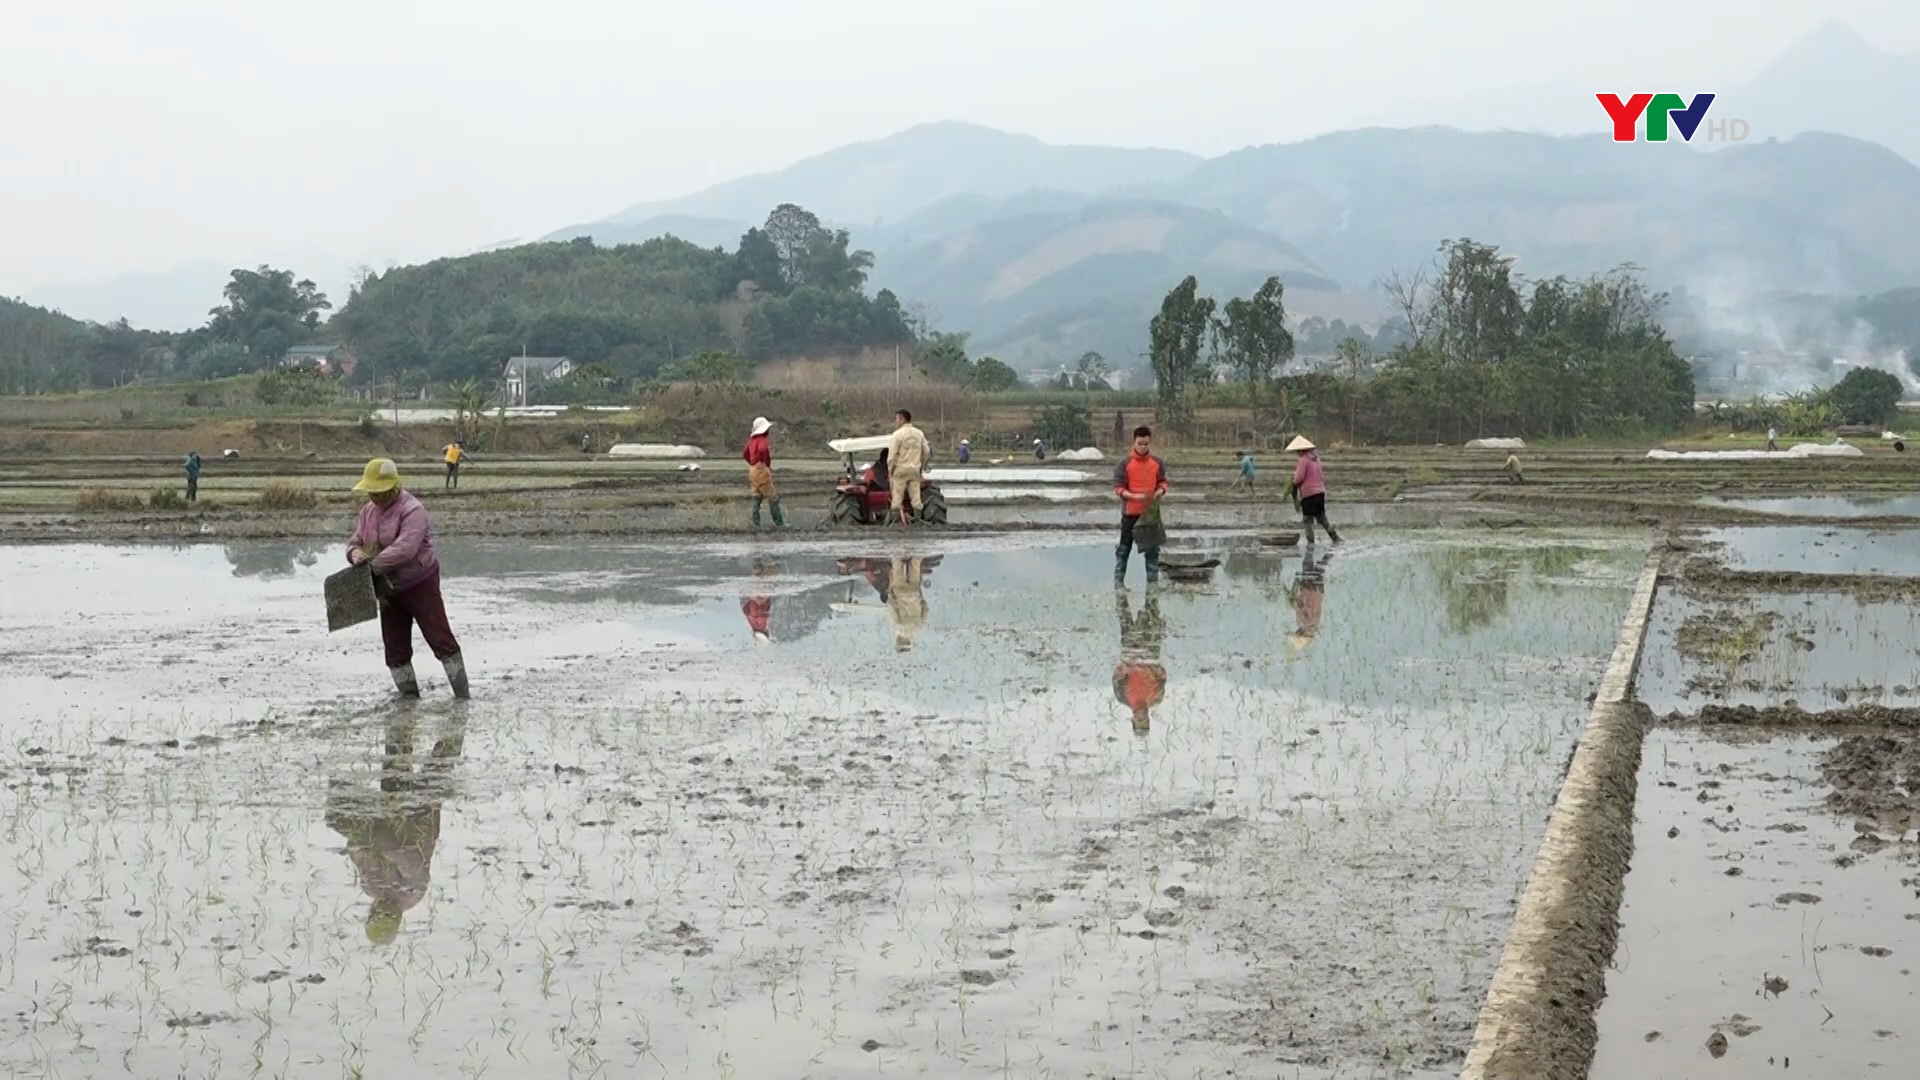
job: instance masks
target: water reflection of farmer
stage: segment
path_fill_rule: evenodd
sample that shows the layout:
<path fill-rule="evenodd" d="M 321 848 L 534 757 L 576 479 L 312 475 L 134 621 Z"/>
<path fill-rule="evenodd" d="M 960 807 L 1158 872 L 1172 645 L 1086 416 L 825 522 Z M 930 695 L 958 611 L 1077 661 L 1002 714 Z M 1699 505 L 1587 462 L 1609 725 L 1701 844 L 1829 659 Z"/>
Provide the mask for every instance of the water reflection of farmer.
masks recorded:
<path fill-rule="evenodd" d="M 1288 643 L 1296 653 L 1304 650 L 1319 631 L 1322 619 L 1325 593 L 1325 556 L 1317 562 L 1313 551 L 1308 551 L 1294 585 L 1289 592 L 1297 620 L 1296 630 L 1288 636 Z"/>
<path fill-rule="evenodd" d="M 889 587 L 885 592 L 889 614 L 894 625 L 896 650 L 903 653 L 911 650 L 914 637 L 924 625 L 926 617 L 926 605 L 922 589 L 925 560 L 919 557 L 893 559 L 889 572 Z"/>
<path fill-rule="evenodd" d="M 455 715 L 448 730 L 432 747 L 430 758 L 416 769 L 413 762 L 416 728 L 413 708 L 404 708 L 387 721 L 385 754 L 378 789 L 371 792 L 346 781 L 335 781 L 329 796 L 325 823 L 347 840 L 347 853 L 355 868 L 361 887 L 371 900 L 365 928 L 369 942 L 386 946 L 396 938 L 405 913 L 419 903 L 428 889 L 432 857 L 440 833 L 441 806 L 449 794 L 451 773 L 463 749 L 464 719 Z"/>
<path fill-rule="evenodd" d="M 741 601 L 741 607 L 756 644 L 767 644 L 771 642 L 769 626 L 773 603 L 773 596 L 764 594 L 744 596 Z M 777 564 L 757 559 L 753 562 L 750 572 L 753 578 L 764 578 L 776 576 L 778 572 Z"/>
<path fill-rule="evenodd" d="M 1130 595 L 1124 591 L 1115 591 L 1121 642 L 1121 660 L 1114 670 L 1113 689 L 1116 700 L 1131 710 L 1133 732 L 1143 736 L 1150 730 L 1150 710 L 1163 700 L 1168 675 L 1160 661 L 1166 626 L 1157 607 L 1157 591 L 1149 586 L 1142 610 L 1136 615 L 1132 610 Z"/>

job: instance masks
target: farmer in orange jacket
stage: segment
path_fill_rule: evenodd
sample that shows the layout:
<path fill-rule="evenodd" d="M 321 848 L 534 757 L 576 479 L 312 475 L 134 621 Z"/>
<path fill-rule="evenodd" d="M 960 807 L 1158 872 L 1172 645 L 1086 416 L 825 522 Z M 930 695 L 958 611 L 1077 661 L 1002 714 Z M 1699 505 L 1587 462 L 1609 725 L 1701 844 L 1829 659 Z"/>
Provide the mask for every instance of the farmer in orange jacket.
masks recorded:
<path fill-rule="evenodd" d="M 1117 593 L 1117 605 L 1121 636 L 1121 661 L 1114 670 L 1112 686 L 1116 700 L 1130 709 L 1134 733 L 1145 736 L 1150 728 L 1150 710 L 1163 700 L 1168 675 L 1160 659 L 1165 627 L 1159 612 L 1154 592 L 1149 588 L 1143 610 L 1136 616 L 1132 613 L 1129 598 L 1125 592 Z"/>
<path fill-rule="evenodd" d="M 1164 529 L 1160 526 L 1158 505 L 1168 486 L 1165 462 L 1151 451 L 1152 433 L 1145 425 L 1134 428 L 1131 452 L 1117 464 L 1114 474 L 1114 494 L 1123 504 L 1119 542 L 1116 552 L 1115 583 L 1119 585 L 1123 583 L 1138 529 L 1143 535 L 1139 539 L 1149 583 L 1157 581 L 1159 572 L 1159 547 L 1164 538 Z M 1147 527 L 1142 529 L 1140 524 L 1144 516 L 1148 519 Z"/>

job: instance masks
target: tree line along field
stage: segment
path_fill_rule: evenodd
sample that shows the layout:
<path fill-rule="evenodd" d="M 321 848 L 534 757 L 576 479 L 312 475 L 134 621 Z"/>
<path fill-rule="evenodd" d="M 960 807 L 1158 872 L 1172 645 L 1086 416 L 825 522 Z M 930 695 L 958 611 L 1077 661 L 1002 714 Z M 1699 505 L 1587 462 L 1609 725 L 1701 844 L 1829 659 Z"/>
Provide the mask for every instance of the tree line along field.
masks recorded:
<path fill-rule="evenodd" d="M 1107 359 L 1093 352 L 1074 373 L 1082 389 L 1019 391 L 1012 370 L 992 357 L 969 355 L 966 335 L 937 332 L 885 290 L 869 299 L 863 290 L 871 255 L 848 249 L 846 233 L 783 205 L 729 253 L 668 239 L 601 250 L 589 241 L 539 244 L 367 275 L 340 310 L 308 283 L 268 268 L 237 272 L 206 326 L 160 341 L 119 326 L 74 331 L 71 356 L 56 347 L 67 327 L 15 304 L 0 310 L 0 354 L 41 353 L 41 369 L 11 361 L 0 417 L 16 422 L 0 453 L 169 452 L 159 432 L 213 419 L 273 422 L 252 449 L 308 451 L 403 443 L 417 436 L 382 430 L 381 408 L 434 403 L 457 411 L 456 434 L 476 450 L 539 453 L 591 433 L 603 448 L 612 441 L 691 442 L 721 448 L 756 414 L 774 417 L 796 447 L 887 429 L 894 408 L 909 407 L 939 444 L 1039 438 L 1056 448 L 1096 445 L 1118 450 L 1134 422 L 1152 422 L 1164 444 L 1273 450 L 1298 433 L 1349 444 L 1459 444 L 1481 436 L 1630 441 L 1670 438 L 1697 423 L 1692 372 L 1659 322 L 1666 297 L 1652 292 L 1630 266 L 1578 279 L 1529 280 L 1513 270 L 1512 257 L 1468 239 L 1446 241 L 1430 266 L 1387 282 L 1402 330 L 1386 352 L 1380 338 L 1342 340 L 1331 363 L 1299 368 L 1282 281 L 1223 302 L 1202 293 L 1194 276 L 1177 283 L 1147 325 L 1155 387 L 1143 393 L 1106 390 Z M 1708 418 L 1735 431 L 1776 429 L 1795 438 L 1820 434 L 1836 424 L 1885 423 L 1894 418 L 1900 379 L 1879 370 L 1855 369 L 1838 386 L 1772 403 L 1723 408 Z M 541 402 L 627 409 L 581 413 L 540 428 L 493 413 L 498 365 L 511 346 L 584 362 L 529 395 Z M 776 387 L 754 381 L 757 362 L 819 348 L 901 349 L 900 373 L 851 385 Z M 352 341 L 365 355 L 331 373 L 325 366 L 286 367 L 271 360 L 302 334 Z M 52 383 L 98 382 L 103 374 L 132 385 L 106 395 L 38 393 Z M 109 435 L 74 435 L 76 425 L 155 432 L 118 443 Z M 348 423 L 356 435 L 307 422 Z"/>

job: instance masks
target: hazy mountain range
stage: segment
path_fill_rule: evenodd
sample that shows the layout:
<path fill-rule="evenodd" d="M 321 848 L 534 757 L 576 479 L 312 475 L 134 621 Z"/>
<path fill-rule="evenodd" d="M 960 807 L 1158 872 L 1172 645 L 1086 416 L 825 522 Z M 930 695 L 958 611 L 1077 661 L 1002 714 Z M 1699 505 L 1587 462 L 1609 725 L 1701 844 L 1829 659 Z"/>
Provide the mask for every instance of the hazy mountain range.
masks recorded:
<path fill-rule="evenodd" d="M 709 246 L 729 246 L 779 202 L 799 202 L 877 254 L 873 282 L 930 308 L 940 328 L 972 332 L 976 348 L 1019 364 L 1065 360 L 1091 346 L 1125 363 L 1145 347 L 1145 320 L 1166 290 L 1187 272 L 1220 297 L 1247 291 L 1269 272 L 1284 275 L 1295 312 L 1351 320 L 1385 316 L 1375 279 L 1424 264 L 1442 239 L 1465 236 L 1502 246 L 1528 275 L 1582 274 L 1633 261 L 1659 286 L 1686 285 L 1695 296 L 1729 299 L 1772 291 L 1861 294 L 1920 282 L 1920 121 L 1905 107 L 1920 91 L 1920 55 L 1891 56 L 1837 23 L 1808 36 L 1745 84 L 1719 92 L 1709 117 L 1745 119 L 1752 135 L 1744 144 L 1613 144 L 1592 88 L 1537 88 L 1490 99 L 1414 107 L 1405 118 L 1456 122 L 1456 127 L 1399 127 L 1340 132 L 1293 144 L 1253 147 L 1208 160 L 1173 150 L 1047 145 L 1033 138 L 957 123 L 935 123 L 818 155 L 776 172 L 736 179 L 680 199 L 631 206 L 604 219 L 554 231 L 548 240 L 588 235 L 603 243 L 634 242 L 669 233 Z M 61 307 L 89 318 L 177 305 L 190 324 L 218 300 L 218 274 L 191 306 L 152 275 L 89 296 L 69 291 Z"/>
<path fill-rule="evenodd" d="M 1145 320 L 1168 288 L 1189 272 L 1219 296 L 1242 294 L 1271 272 L 1287 280 L 1297 314 L 1354 320 L 1386 314 L 1375 281 L 1428 263 L 1441 240 L 1463 236 L 1501 246 L 1528 276 L 1581 275 L 1635 262 L 1658 287 L 1686 284 L 1697 296 L 1731 299 L 1768 291 L 1862 294 L 1920 282 L 1920 167 L 1879 145 L 1829 133 L 1751 142 L 1709 152 L 1682 144 L 1616 144 L 1605 134 L 1569 136 L 1424 128 L 1342 132 L 1299 143 L 1256 147 L 1196 163 L 1178 177 L 1100 190 L 1031 190 L 1006 198 L 951 196 L 891 224 L 851 225 L 856 243 L 877 253 L 873 283 L 930 306 L 940 327 L 973 332 L 978 349 L 1021 363 L 1056 361 L 1089 347 L 1127 358 L 1144 348 Z M 588 234 L 603 242 L 632 242 L 668 232 L 705 244 L 733 244 L 768 200 L 805 202 L 842 152 L 870 176 L 891 147 L 923 168 L 948 154 L 971 159 L 988 152 L 994 133 L 958 125 L 935 125 L 805 162 L 808 181 L 784 189 L 770 177 L 730 194 L 702 193 L 695 207 L 667 206 L 659 217 L 563 229 L 554 239 Z"/>

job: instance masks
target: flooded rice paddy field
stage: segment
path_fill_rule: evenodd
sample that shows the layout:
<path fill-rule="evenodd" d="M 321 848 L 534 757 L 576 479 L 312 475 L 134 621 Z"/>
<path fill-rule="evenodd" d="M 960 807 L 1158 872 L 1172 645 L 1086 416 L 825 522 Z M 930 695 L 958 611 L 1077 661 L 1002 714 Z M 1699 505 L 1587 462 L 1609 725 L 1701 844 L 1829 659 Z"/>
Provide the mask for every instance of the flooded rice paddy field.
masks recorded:
<path fill-rule="evenodd" d="M 1920 741 L 1911 722 L 1920 684 L 1920 648 L 1910 602 L 1879 599 L 1908 585 L 1915 535 L 1885 530 L 1761 527 L 1708 533 L 1708 551 L 1741 572 L 1777 576 L 1782 592 L 1741 589 L 1721 595 L 1683 580 L 1657 600 L 1637 684 L 1638 697 L 1664 722 L 1647 739 L 1639 778 L 1633 862 L 1626 880 L 1621 937 L 1598 1018 L 1601 1037 L 1592 1075 L 1599 1080 L 1785 1073 L 1821 1076 L 1901 1075 L 1911 1070 L 1912 1019 L 1920 1002 L 1920 836 Z"/>
<path fill-rule="evenodd" d="M 1699 504 L 1793 517 L 1816 517 L 1834 519 L 1891 517 L 1920 517 L 1920 496 L 1910 495 L 1882 496 L 1852 496 L 1819 495 L 1815 496 L 1750 497 L 1707 496 L 1701 499 Z"/>
<path fill-rule="evenodd" d="M 1224 560 L 1208 584 L 1143 590 L 1137 559 L 1125 594 L 1113 591 L 1111 542 L 1043 536 L 683 546 L 444 542 L 446 596 L 474 678 L 474 701 L 456 704 L 422 650 L 422 702 L 392 699 L 373 626 L 325 634 L 319 581 L 343 561 L 338 545 L 0 547 L 0 717 L 0 882 L 13 901 L 0 921 L 0 1063 L 14 1076 L 1441 1076 L 1456 1070 L 1563 768 L 1645 549 L 1642 534 L 1474 533 L 1371 533 L 1308 557 L 1221 535 L 1204 542 Z"/>
<path fill-rule="evenodd" d="M 1787 736 L 1760 741 L 1663 728 L 1649 736 L 1643 761 L 1635 852 L 1606 999 L 1599 1012 L 1600 1039 L 1591 1076 L 1596 1080 L 1730 1076 L 1890 1077 L 1911 1074 L 1920 959 L 1920 866 L 1912 826 L 1880 816 L 1870 807 L 1893 786 L 1846 769 L 1845 758 L 1876 759 L 1884 751 L 1869 735 Z"/>
<path fill-rule="evenodd" d="M 1920 544 L 1915 543 L 1916 532 L 1899 529 L 1850 529 L 1813 525 L 1736 527 L 1706 530 L 1702 538 L 1726 569 L 1742 573 L 1826 575 L 1881 577 L 1920 577 Z"/>
<path fill-rule="evenodd" d="M 1913 708 L 1920 704 L 1920 668 L 1915 649 L 1920 640 L 1920 609 L 1907 601 L 1866 599 L 1838 591 L 1710 597 L 1668 589 L 1656 595 L 1637 684 L 1638 698 L 1659 716 L 1696 716 L 1711 706 L 1811 712 L 1860 707 Z"/>

